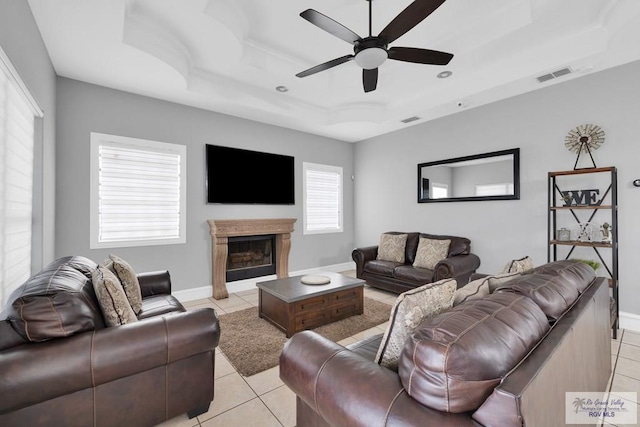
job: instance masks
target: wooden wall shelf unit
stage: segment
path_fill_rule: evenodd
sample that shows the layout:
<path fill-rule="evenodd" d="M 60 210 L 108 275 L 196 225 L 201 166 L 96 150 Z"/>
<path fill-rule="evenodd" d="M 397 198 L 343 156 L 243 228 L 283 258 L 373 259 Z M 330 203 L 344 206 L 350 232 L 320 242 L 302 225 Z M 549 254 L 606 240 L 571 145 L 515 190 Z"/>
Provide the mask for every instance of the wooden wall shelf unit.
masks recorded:
<path fill-rule="evenodd" d="M 612 321 L 613 337 L 617 339 L 617 330 L 619 326 L 619 295 L 618 264 L 618 213 L 617 190 L 617 171 L 615 167 L 603 167 L 551 172 L 548 173 L 548 262 L 555 261 L 559 259 L 569 259 L 573 253 L 576 247 L 592 247 L 603 267 L 610 276 L 609 282 L 612 289 L 612 298 L 615 305 L 615 313 L 612 313 Z M 570 240 L 559 240 L 558 231 L 559 226 L 567 226 L 571 224 L 571 216 L 575 221 L 575 225 L 593 221 L 597 214 L 599 220 L 609 222 L 611 226 L 609 241 L 603 241 L 599 231 L 593 239 L 585 241 L 579 240 L 573 235 Z M 575 191 L 576 186 L 580 186 L 586 180 L 590 180 L 589 174 L 603 174 L 607 176 L 606 182 L 607 188 L 603 193 L 597 194 L 601 199 L 588 201 L 581 197 L 584 203 L 572 204 L 575 200 L 568 203 L 563 196 L 563 191 Z M 570 216 L 565 215 L 562 219 L 557 218 L 559 212 L 568 212 Z M 590 212 L 588 219 L 581 220 L 579 215 L 585 215 L 585 212 Z M 559 257 L 559 247 L 567 247 L 561 250 L 563 256 Z M 606 250 L 605 254 L 600 249 Z"/>

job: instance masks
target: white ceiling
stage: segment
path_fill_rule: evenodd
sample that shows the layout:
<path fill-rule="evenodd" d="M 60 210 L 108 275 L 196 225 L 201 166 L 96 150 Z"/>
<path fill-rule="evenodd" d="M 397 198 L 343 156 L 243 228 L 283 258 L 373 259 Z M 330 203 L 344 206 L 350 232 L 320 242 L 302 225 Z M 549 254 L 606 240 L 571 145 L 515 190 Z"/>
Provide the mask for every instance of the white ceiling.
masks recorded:
<path fill-rule="evenodd" d="M 388 60 L 380 67 L 378 89 L 364 94 L 360 69 L 353 61 L 305 78 L 297 78 L 294 74 L 329 60 L 353 53 L 353 47 L 298 16 L 306 8 L 316 9 L 364 37 L 368 35 L 368 2 L 364 0 L 28 0 L 58 75 L 69 78 L 351 142 L 358 141 L 525 92 L 640 59 L 640 0 L 450 0 L 390 46 L 418 47 L 449 52 L 456 55 L 447 66 L 424 65 Z M 373 0 L 373 32 L 375 36 L 412 0 Z M 574 73 L 540 84 L 536 77 L 570 66 Z M 447 69 L 454 74 L 446 79 L 439 79 L 436 74 Z M 421 118 L 407 125 L 400 121 L 415 115 Z M 288 92 L 276 92 L 276 86 L 287 86 Z"/>

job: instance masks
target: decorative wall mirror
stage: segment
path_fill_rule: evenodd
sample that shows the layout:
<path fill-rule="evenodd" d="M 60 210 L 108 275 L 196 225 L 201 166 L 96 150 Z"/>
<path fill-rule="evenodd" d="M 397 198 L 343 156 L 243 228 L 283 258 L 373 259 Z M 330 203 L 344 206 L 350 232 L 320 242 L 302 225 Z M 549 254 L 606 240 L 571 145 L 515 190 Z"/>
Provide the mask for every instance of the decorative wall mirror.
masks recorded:
<path fill-rule="evenodd" d="M 519 161 L 519 148 L 418 164 L 418 203 L 462 201 L 497 200 L 516 200 L 520 198 Z"/>

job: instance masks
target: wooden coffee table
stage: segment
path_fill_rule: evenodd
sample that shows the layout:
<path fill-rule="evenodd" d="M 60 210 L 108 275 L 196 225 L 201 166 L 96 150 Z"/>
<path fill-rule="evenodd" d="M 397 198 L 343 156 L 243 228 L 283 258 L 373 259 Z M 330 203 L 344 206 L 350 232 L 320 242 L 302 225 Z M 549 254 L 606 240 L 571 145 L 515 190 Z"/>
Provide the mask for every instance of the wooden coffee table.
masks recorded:
<path fill-rule="evenodd" d="M 309 285 L 301 283 L 300 279 L 305 276 L 297 276 L 256 283 L 259 290 L 259 316 L 273 324 L 285 333 L 287 338 L 300 331 L 324 325 L 355 315 L 363 313 L 363 288 L 366 281 L 331 272 L 323 272 L 316 275 L 326 276 L 330 278 L 330 283 L 321 285 Z"/>

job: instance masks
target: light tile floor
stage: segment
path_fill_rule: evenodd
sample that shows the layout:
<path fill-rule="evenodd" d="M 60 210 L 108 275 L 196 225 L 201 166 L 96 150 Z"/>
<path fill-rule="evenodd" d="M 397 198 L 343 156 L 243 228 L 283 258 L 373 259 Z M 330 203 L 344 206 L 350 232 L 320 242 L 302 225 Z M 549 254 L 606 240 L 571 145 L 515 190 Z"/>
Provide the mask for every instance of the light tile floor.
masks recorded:
<path fill-rule="evenodd" d="M 163 423 L 160 427 L 213 427 L 217 426 L 234 427 L 295 427 L 295 396 L 280 379 L 278 366 L 246 378 L 237 372 L 218 348 L 216 354 L 214 399 L 208 412 L 190 420 L 185 414 Z M 614 370 L 609 383 L 609 388 L 613 393 L 629 391 L 640 393 L 640 333 L 619 329 L 618 340 L 612 340 L 612 366 Z M 188 309 L 204 307 L 213 307 L 220 315 L 258 305 L 258 291 L 256 289 L 230 294 L 229 299 L 219 300 L 209 298 L 187 302 L 183 305 Z M 393 305 L 398 295 L 394 294 L 365 286 L 365 296 Z M 345 345 L 384 331 L 387 326 L 387 322 L 355 335 L 340 342 Z M 353 275 L 352 271 L 344 274 Z"/>

